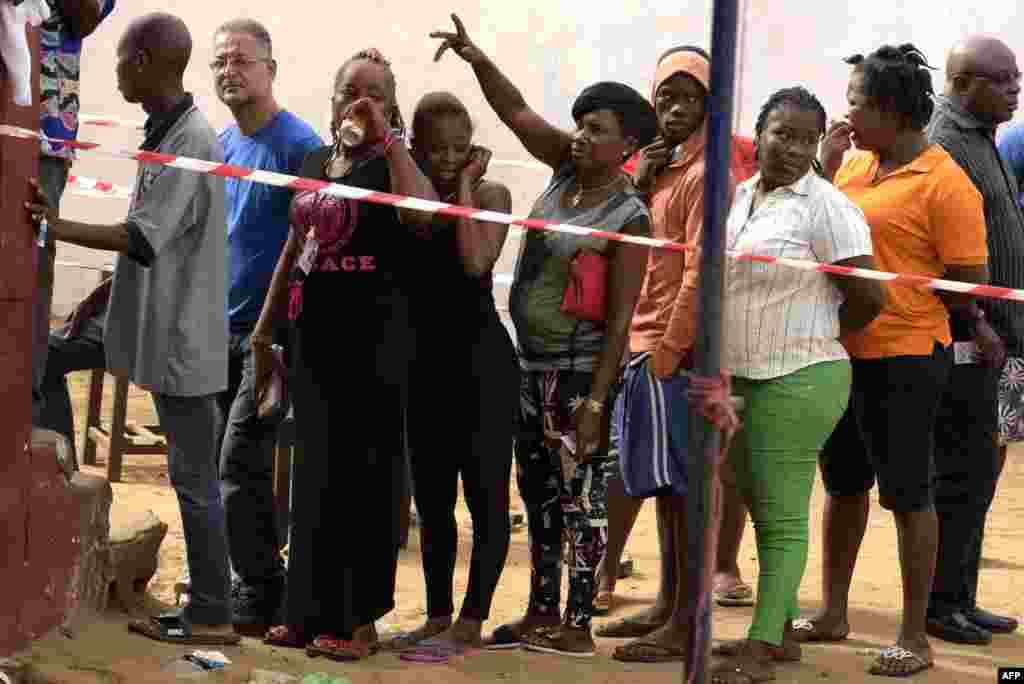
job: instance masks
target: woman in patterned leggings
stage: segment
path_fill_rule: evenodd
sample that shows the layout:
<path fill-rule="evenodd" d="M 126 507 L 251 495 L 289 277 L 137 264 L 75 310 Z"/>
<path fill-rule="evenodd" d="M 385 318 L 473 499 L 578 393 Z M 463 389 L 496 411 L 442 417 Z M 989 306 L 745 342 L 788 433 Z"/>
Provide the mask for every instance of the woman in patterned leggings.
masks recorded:
<path fill-rule="evenodd" d="M 607 402 L 611 383 L 616 379 L 647 258 L 647 250 L 594 237 L 532 231 L 523 240 L 510 297 L 510 309 L 517 333 L 521 368 L 521 420 L 515 455 L 520 493 L 526 505 L 530 535 L 532 574 L 529 608 L 524 619 L 498 628 L 488 645 L 507 648 L 523 644 L 527 649 L 577 656 L 592 656 L 595 650 L 590 631 L 595 567 L 603 553 L 606 534 L 604 467 L 607 460 Z M 572 108 L 577 129 L 573 134 L 554 127 L 528 106 L 519 91 L 470 39 L 456 17 L 456 31 L 431 34 L 442 41 L 437 57 L 449 48 L 472 66 L 488 103 L 533 156 L 553 169 L 554 177 L 533 208 L 532 217 L 642 236 L 651 230 L 647 209 L 620 168 L 637 148 L 650 144 L 658 128 L 653 107 L 636 91 L 619 83 L 599 83 L 584 90 Z M 605 312 L 596 321 L 562 312 L 563 297 L 570 280 L 573 259 L 582 249 L 602 254 L 607 265 Z M 559 620 L 563 532 L 568 539 L 569 595 L 564 620 Z"/>

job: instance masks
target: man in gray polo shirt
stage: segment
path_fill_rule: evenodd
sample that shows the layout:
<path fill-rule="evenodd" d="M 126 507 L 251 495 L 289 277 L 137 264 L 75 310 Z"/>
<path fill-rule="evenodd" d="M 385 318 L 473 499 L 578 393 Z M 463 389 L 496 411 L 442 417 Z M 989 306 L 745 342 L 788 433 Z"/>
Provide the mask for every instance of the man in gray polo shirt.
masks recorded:
<path fill-rule="evenodd" d="M 189 603 L 181 613 L 131 623 L 132 629 L 157 639 L 199 644 L 237 643 L 238 639 L 230 624 L 229 569 L 224 512 L 216 469 L 220 415 L 216 395 L 227 387 L 226 252 L 224 179 L 156 164 L 140 164 L 128 218 L 116 225 L 100 226 L 59 219 L 36 184 L 35 200 L 27 208 L 37 224 L 45 218 L 50 238 L 93 248 L 120 252 L 110 296 L 103 342 L 107 369 L 151 392 L 163 430 L 169 439 L 168 470 L 179 500 L 192 585 Z M 182 78 L 191 53 L 191 38 L 183 21 L 170 15 L 155 12 L 137 19 L 128 27 L 117 47 L 117 84 L 127 102 L 139 103 L 148 114 L 143 149 L 213 161 L 224 159 L 217 135 L 183 88 Z"/>

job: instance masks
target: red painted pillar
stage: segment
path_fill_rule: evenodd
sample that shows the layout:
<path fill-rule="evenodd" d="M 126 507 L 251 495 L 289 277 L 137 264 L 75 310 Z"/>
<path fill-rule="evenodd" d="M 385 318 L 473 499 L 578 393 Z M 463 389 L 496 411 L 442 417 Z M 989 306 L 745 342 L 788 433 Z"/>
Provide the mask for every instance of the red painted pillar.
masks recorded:
<path fill-rule="evenodd" d="M 22 207 L 29 196 L 27 178 L 37 175 L 39 143 L 32 140 L 0 137 L 0 408 L 0 562 L 0 655 L 13 652 L 31 638 L 22 623 L 23 605 L 28 598 L 21 589 L 28 584 L 29 501 L 32 495 L 31 454 L 26 447 L 30 436 L 31 408 L 31 355 L 33 303 L 36 279 L 34 232 Z M 0 70 L 0 122 L 36 129 L 39 125 L 38 58 L 33 58 L 33 107 L 14 106 L 7 74 Z M 34 56 L 38 55 L 38 33 L 30 29 L 29 36 Z"/>

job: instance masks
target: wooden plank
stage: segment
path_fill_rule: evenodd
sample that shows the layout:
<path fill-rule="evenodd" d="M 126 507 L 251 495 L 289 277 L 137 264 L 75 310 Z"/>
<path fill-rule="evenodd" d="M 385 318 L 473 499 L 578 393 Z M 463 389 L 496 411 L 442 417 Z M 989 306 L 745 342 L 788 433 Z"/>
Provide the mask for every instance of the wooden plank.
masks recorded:
<path fill-rule="evenodd" d="M 126 442 L 124 433 L 127 405 L 127 396 L 130 382 L 124 378 L 116 378 L 115 385 L 114 407 L 111 427 L 109 433 L 108 462 L 108 480 L 112 483 L 121 481 L 122 459 Z"/>
<path fill-rule="evenodd" d="M 151 431 L 149 427 L 127 419 L 125 423 L 125 428 L 129 443 L 126 453 L 134 453 L 134 449 L 140 446 L 163 444 L 165 449 L 167 443 L 166 438 Z"/>
<path fill-rule="evenodd" d="M 104 369 L 95 369 L 91 374 L 85 435 L 83 436 L 82 457 L 82 462 L 87 465 L 96 465 L 95 444 L 89 437 L 93 428 L 99 427 L 102 407 L 103 389 L 106 375 Z"/>
<path fill-rule="evenodd" d="M 103 427 L 93 427 L 88 429 L 88 440 L 95 446 L 101 446 L 104 450 L 109 450 L 110 440 L 108 433 Z"/>

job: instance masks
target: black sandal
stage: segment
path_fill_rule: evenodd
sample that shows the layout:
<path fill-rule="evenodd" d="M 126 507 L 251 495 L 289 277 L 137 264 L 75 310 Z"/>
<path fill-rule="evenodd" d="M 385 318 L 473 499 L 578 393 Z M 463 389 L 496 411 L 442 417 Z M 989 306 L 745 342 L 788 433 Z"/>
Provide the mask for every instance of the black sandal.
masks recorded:
<path fill-rule="evenodd" d="M 180 613 L 172 612 L 149 618 L 132 620 L 128 626 L 129 630 L 141 634 L 157 641 L 180 644 L 215 646 L 236 645 L 240 643 L 241 636 L 233 631 L 203 631 L 201 626 L 194 625 L 187 621 Z"/>

